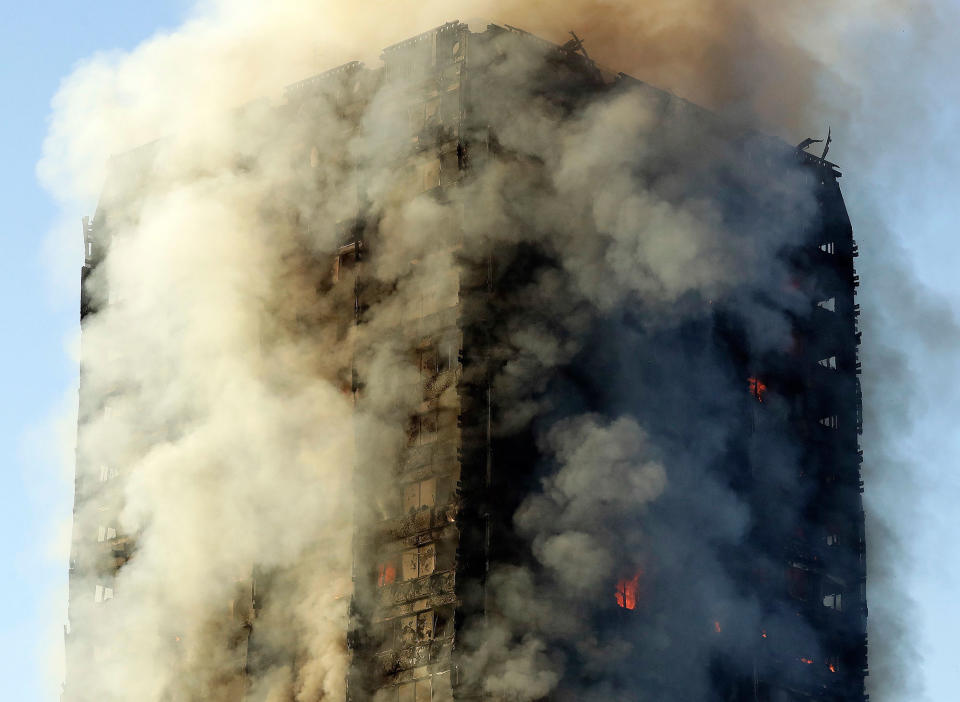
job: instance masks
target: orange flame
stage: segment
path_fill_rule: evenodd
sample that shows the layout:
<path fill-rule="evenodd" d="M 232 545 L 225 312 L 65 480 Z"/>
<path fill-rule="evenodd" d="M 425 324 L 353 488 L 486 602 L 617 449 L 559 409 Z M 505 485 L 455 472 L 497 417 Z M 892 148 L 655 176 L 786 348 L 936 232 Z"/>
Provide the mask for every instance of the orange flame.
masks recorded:
<path fill-rule="evenodd" d="M 382 564 L 378 566 L 378 586 L 381 587 L 395 582 L 396 578 L 396 570 L 394 566 L 388 563 L 389 564 Z"/>
<path fill-rule="evenodd" d="M 828 666 L 829 669 L 832 673 L 836 673 L 837 671 L 836 665 L 832 663 L 831 662 Z"/>
<path fill-rule="evenodd" d="M 767 385 L 757 378 L 751 376 L 748 380 L 748 384 L 751 394 L 756 398 L 758 402 L 763 402 L 763 397 L 767 389 Z"/>
<path fill-rule="evenodd" d="M 804 663 L 808 665 L 810 665 L 814 663 L 813 659 L 812 659 L 801 657 L 800 660 Z"/>
<path fill-rule="evenodd" d="M 762 638 L 767 638 L 767 632 L 764 630 L 762 630 L 761 634 Z"/>
<path fill-rule="evenodd" d="M 624 578 L 617 582 L 615 593 L 616 601 L 619 607 L 630 610 L 636 609 L 638 600 L 639 588 L 639 582 L 643 571 L 637 571 L 633 577 L 629 579 Z"/>

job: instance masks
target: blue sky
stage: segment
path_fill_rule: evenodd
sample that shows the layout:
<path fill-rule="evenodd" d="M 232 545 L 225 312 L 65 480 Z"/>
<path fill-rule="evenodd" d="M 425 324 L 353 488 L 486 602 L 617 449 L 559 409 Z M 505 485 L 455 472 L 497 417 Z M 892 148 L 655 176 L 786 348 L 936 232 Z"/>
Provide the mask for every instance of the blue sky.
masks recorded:
<path fill-rule="evenodd" d="M 65 586 L 66 564 L 55 545 L 72 505 L 71 485 L 57 459 L 53 421 L 73 399 L 76 367 L 68 348 L 75 335 L 78 311 L 75 286 L 53 285 L 52 272 L 42 244 L 58 214 L 55 204 L 35 179 L 34 168 L 40 156 L 52 95 L 76 62 L 98 50 L 129 48 L 164 26 L 174 26 L 186 5 L 178 0 L 135 3 L 106 0 L 84 3 L 43 0 L 31 3 L 4 3 L 0 13 L 0 127 L 0 209 L 3 213 L 2 306 L 3 342 L 0 346 L 3 398 L 0 404 L 0 443 L 3 447 L 0 472 L 0 554 L 2 604 L 0 610 L 0 679 L 4 680 L 3 698 L 13 702 L 56 699 L 57 684 L 50 685 L 49 652 L 64 617 L 56 608 Z M 81 215 L 78 211 L 76 227 L 79 242 Z"/>
<path fill-rule="evenodd" d="M 960 257 L 957 137 L 960 133 L 960 50 L 938 34 L 918 53 L 911 42 L 872 45 L 869 35 L 848 54 L 883 76 L 857 96 L 865 136 L 837 133 L 831 154 L 844 166 L 844 188 L 862 253 L 863 306 L 879 305 L 876 344 L 887 345 L 904 355 L 910 374 L 906 385 L 881 377 L 872 391 L 880 404 L 903 402 L 910 420 L 895 447 L 907 460 L 901 473 L 879 477 L 872 487 L 874 503 L 904 537 L 903 584 L 917 603 L 916 642 L 919 657 L 903 664 L 920 667 L 931 701 L 957 699 L 960 685 L 956 632 L 960 630 L 960 609 L 954 603 L 960 580 L 956 541 L 960 523 L 960 480 L 955 471 L 960 454 L 958 356 L 950 330 L 956 323 L 960 286 L 957 263 Z M 70 346 L 75 343 L 78 311 L 76 279 L 53 281 L 64 270 L 53 266 L 44 239 L 59 215 L 57 205 L 39 185 L 34 174 L 46 129 L 51 97 L 76 62 L 98 51 L 131 48 L 160 29 L 175 27 L 190 3 L 180 0 L 133 3 L 110 0 L 80 3 L 45 1 L 7 6 L 0 10 L 0 159 L 0 202 L 3 214 L 2 369 L 0 496 L 0 568 L 0 667 L 6 700 L 55 700 L 58 685 L 50 659 L 63 622 L 67 563 L 60 544 L 69 522 L 73 486 L 58 453 L 73 396 L 77 371 Z M 890 291 L 912 276 L 912 285 L 926 288 L 918 300 Z M 78 248 L 81 216 L 91 211 L 75 213 Z M 941 312 L 944 324 L 933 323 Z"/>

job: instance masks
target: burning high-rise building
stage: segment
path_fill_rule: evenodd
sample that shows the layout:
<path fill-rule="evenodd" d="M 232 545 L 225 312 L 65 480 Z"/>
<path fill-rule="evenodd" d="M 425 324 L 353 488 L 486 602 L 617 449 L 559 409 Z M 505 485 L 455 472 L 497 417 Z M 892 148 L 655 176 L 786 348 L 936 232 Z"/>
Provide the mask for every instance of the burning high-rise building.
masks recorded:
<path fill-rule="evenodd" d="M 623 74 L 596 67 L 577 37 L 560 48 L 511 27 L 453 22 L 385 49 L 381 68 L 351 63 L 288 87 L 283 105 L 247 104 L 210 129 L 168 138 L 116 159 L 97 215 L 84 226 L 84 356 L 65 700 L 363 700 L 417 702 L 452 700 L 865 700 L 866 642 L 854 244 L 832 162 L 746 129 Z"/>

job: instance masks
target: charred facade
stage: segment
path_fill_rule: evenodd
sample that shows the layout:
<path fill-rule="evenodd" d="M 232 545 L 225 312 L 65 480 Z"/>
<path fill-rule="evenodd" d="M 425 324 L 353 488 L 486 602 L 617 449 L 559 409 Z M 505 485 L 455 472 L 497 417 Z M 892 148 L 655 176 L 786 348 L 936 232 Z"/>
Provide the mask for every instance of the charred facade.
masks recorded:
<path fill-rule="evenodd" d="M 404 424 L 405 440 L 390 463 L 364 453 L 370 425 L 358 422 L 353 587 L 349 602 L 347 699 L 357 702 L 441 702 L 455 699 L 865 701 L 866 615 L 860 437 L 861 415 L 854 261 L 857 251 L 832 162 L 729 124 L 712 114 L 627 76 L 598 69 L 576 40 L 561 48 L 510 27 L 491 25 L 478 32 L 456 21 L 386 49 L 376 70 L 354 62 L 289 87 L 279 119 L 305 123 L 332 109 L 348 124 L 360 124 L 375 100 L 402 129 L 356 158 L 403 196 L 443 209 L 449 232 L 434 244 L 457 260 L 387 322 L 372 315 L 397 289 L 373 265 L 390 243 L 377 183 L 360 183 L 351 215 L 336 222 L 337 250 L 310 254 L 294 266 L 324 300 L 344 358 L 334 377 L 359 414 Z M 641 291 L 593 305 L 564 289 L 573 274 L 559 242 L 551 243 L 551 212 L 564 216 L 549 146 L 524 152 L 512 130 L 530 106 L 560 124 L 623 98 L 645 106 L 645 147 L 627 176 L 667 202 L 708 202 L 717 226 L 716 258 L 741 259 L 743 281 L 652 298 Z M 295 669 L 298 657 L 258 628 L 258 614 L 285 578 L 282 570 L 258 569 L 237 578 L 232 629 L 223 633 L 235 657 L 234 699 L 243 699 L 248 683 L 285 658 Z M 75 545 L 70 608 L 99 606 L 114 596 L 109 580 L 134 553 L 134 540 L 108 525 L 76 524 L 75 541 L 100 531 L 101 555 Z M 401 414 L 375 405 L 370 356 L 386 345 L 419 374 Z M 630 462 L 610 446 L 640 426 L 645 456 L 667 470 L 655 493 L 631 506 Z M 492 677 L 512 675 L 509 659 L 531 633 L 544 645 L 537 657 L 552 680 L 543 694 L 489 683 Z M 526 327 L 556 342 L 549 372 L 525 376 L 526 352 L 514 339 Z M 586 470 L 590 482 L 628 480 L 624 485 L 558 484 L 563 456 L 628 464 L 617 472 Z M 574 506 L 581 491 L 599 495 L 588 519 L 571 528 L 550 522 L 556 492 Z M 564 543 L 586 550 L 603 543 L 602 573 L 581 571 L 583 558 L 544 557 L 544 551 L 564 529 Z M 508 204 L 498 225 L 517 234 L 491 233 L 480 186 L 498 170 L 509 173 L 496 186 Z M 78 504 L 117 486 L 112 467 L 78 469 Z M 88 258 L 83 279 L 96 267 L 110 229 L 107 209 L 84 227 Z M 519 571 L 528 596 L 546 610 L 518 623 L 515 598 Z M 620 197 L 600 178 L 585 198 Z M 564 304 L 542 302 L 543 281 L 552 281 Z M 71 667 L 90 657 L 67 637 Z M 577 236 L 610 246 L 587 225 Z M 84 295 L 81 318 L 96 313 L 96 304 Z M 600 596 L 575 581 L 603 582 Z M 697 262 L 677 276 L 703 277 Z M 572 616 L 577 624 L 551 624 L 548 619 Z M 69 683 L 64 699 L 85 699 Z M 604 260 L 618 266 L 613 248 Z"/>

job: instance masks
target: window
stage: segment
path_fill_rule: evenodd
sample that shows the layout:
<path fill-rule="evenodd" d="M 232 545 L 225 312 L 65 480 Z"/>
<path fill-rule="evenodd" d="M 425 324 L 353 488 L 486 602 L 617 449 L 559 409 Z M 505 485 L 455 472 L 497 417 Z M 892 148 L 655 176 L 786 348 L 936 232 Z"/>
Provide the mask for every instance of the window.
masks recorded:
<path fill-rule="evenodd" d="M 751 376 L 748 380 L 748 385 L 750 392 L 758 402 L 764 402 L 764 396 L 767 390 L 767 385 L 759 379 Z"/>
<path fill-rule="evenodd" d="M 763 382 L 756 378 L 750 377 L 752 378 L 748 378 L 748 386 L 751 393 L 758 401 L 763 402 L 763 395 L 766 390 L 766 386 Z"/>
<path fill-rule="evenodd" d="M 823 606 L 838 611 L 842 611 L 842 593 L 833 593 L 823 596 Z"/>
<path fill-rule="evenodd" d="M 441 98 L 437 97 L 427 101 L 424 106 L 424 113 L 425 117 L 424 122 L 426 127 L 429 128 L 438 123 L 440 119 L 441 103 Z"/>
<path fill-rule="evenodd" d="M 424 679 L 403 683 L 399 685 L 383 688 L 377 692 L 374 698 L 374 702 L 453 702 L 450 671 L 445 671 Z"/>
<path fill-rule="evenodd" d="M 431 702 L 432 691 L 431 678 L 402 684 L 397 687 L 397 702 Z"/>
<path fill-rule="evenodd" d="M 798 600 L 807 600 L 809 596 L 809 579 L 808 572 L 799 565 L 795 564 L 787 570 L 787 587 L 789 596 Z"/>
<path fill-rule="evenodd" d="M 443 340 L 419 351 L 419 367 L 422 379 L 426 379 L 454 368 L 457 362 L 457 344 L 452 340 Z"/>
<path fill-rule="evenodd" d="M 378 587 L 382 587 L 396 582 L 397 570 L 395 558 L 391 558 L 378 564 L 378 572 L 377 579 Z"/>
<path fill-rule="evenodd" d="M 832 241 L 819 244 L 819 250 L 826 253 L 833 254 L 835 253 L 835 245 Z"/>
<path fill-rule="evenodd" d="M 431 377 L 437 373 L 437 365 L 438 357 L 437 348 L 432 345 L 425 349 L 422 349 L 419 353 L 419 367 L 421 379 L 425 379 Z"/>
<path fill-rule="evenodd" d="M 434 638 L 434 629 L 435 619 L 433 610 L 429 610 L 417 614 L 399 618 L 398 642 L 400 647 L 407 647 L 430 641 Z"/>
<path fill-rule="evenodd" d="M 826 537 L 826 544 L 829 546 L 835 546 L 839 544 L 839 536 L 834 533 L 829 533 Z"/>
<path fill-rule="evenodd" d="M 823 606 L 838 611 L 842 611 L 842 592 L 846 589 L 843 580 L 830 574 L 824 574 L 824 578 L 821 585 L 822 601 Z"/>
<path fill-rule="evenodd" d="M 104 526 L 98 526 L 98 535 L 97 540 L 101 543 L 105 541 L 115 539 L 117 536 L 116 528 Z"/>
<path fill-rule="evenodd" d="M 106 482 L 116 477 L 117 475 L 117 471 L 115 468 L 111 467 L 106 464 L 101 464 L 99 470 L 99 482 Z"/>
<path fill-rule="evenodd" d="M 409 446 L 425 445 L 434 442 L 438 438 L 439 424 L 439 416 L 438 412 L 434 411 L 420 415 L 416 415 L 411 418 L 408 427 L 407 434 Z"/>
<path fill-rule="evenodd" d="M 831 297 L 831 298 L 817 302 L 817 306 L 821 308 L 831 312 L 835 312 L 835 297 Z"/>
<path fill-rule="evenodd" d="M 824 426 L 831 429 L 836 429 L 838 425 L 838 419 L 837 415 L 830 416 L 819 419 L 819 423 Z"/>
<path fill-rule="evenodd" d="M 642 575 L 642 571 L 638 571 L 630 578 L 624 577 L 617 582 L 615 590 L 615 599 L 618 606 L 624 609 L 632 610 L 636 609 L 640 590 L 640 580 Z"/>
<path fill-rule="evenodd" d="M 451 682 L 451 675 L 450 671 L 446 671 L 435 674 L 432 679 L 432 684 L 433 702 L 453 702 L 453 696 Z"/>
<path fill-rule="evenodd" d="M 94 601 L 97 603 L 102 603 L 112 599 L 114 595 L 113 588 L 99 584 L 95 585 Z"/>
<path fill-rule="evenodd" d="M 354 267 L 361 258 L 363 247 L 363 243 L 358 240 L 340 247 L 334 262 L 334 273 L 333 278 L 334 282 L 339 282 L 344 274 Z"/>
<path fill-rule="evenodd" d="M 439 158 L 434 158 L 422 165 L 421 169 L 423 181 L 422 186 L 423 191 L 429 190 L 440 185 L 441 165 Z M 435 310 L 431 309 L 431 312 Z"/>
<path fill-rule="evenodd" d="M 398 687 L 398 702 L 431 702 L 432 691 L 431 678 L 425 679 L 403 684 Z"/>
<path fill-rule="evenodd" d="M 406 485 L 403 490 L 403 510 L 404 514 L 409 514 L 424 509 L 429 509 L 435 507 L 437 492 L 437 482 L 435 478 L 432 478 L 418 482 Z"/>
<path fill-rule="evenodd" d="M 820 366 L 831 369 L 836 369 L 837 365 L 836 356 L 830 356 L 830 357 L 819 360 L 818 363 Z"/>
<path fill-rule="evenodd" d="M 435 544 L 429 544 L 413 549 L 402 552 L 402 579 L 406 581 L 429 575 L 434 572 L 436 565 L 436 548 Z"/>

